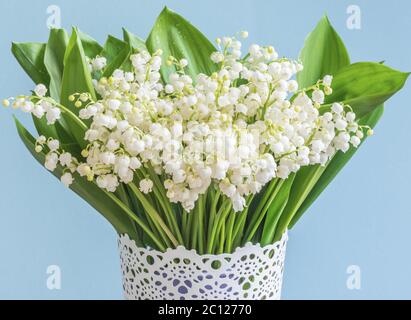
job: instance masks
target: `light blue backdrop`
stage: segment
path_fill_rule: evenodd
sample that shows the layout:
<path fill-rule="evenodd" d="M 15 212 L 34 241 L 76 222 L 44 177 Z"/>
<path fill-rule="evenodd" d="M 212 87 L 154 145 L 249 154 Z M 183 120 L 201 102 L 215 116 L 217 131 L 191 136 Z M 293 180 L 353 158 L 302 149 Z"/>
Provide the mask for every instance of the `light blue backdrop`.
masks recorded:
<path fill-rule="evenodd" d="M 410 167 L 411 151 L 409 147 L 411 110 L 410 97 L 411 82 L 405 89 L 388 103 L 384 118 L 377 128 L 375 137 L 370 139 L 349 165 L 321 197 L 291 233 L 287 257 L 284 287 L 284 299 L 334 299 L 411 298 L 411 240 Z M 259 43 L 274 44 L 281 54 L 296 58 L 306 35 L 326 12 L 344 40 L 354 61 L 386 61 L 386 64 L 404 71 L 411 71 L 411 48 L 409 37 L 411 30 L 411 3 L 405 0 L 391 1 L 295 1 L 223 1 L 219 0 L 195 1 L 109 1 L 49 0 L 21 1 L 1 1 L 0 38 L 0 97 L 26 93 L 33 86 L 10 54 L 10 41 L 46 41 L 48 32 L 46 8 L 53 3 L 61 8 L 62 25 L 67 28 L 76 25 L 102 42 L 107 34 L 121 35 L 121 27 L 124 26 L 143 37 L 147 36 L 156 17 L 165 4 L 185 16 L 212 39 L 222 35 L 230 35 L 244 29 L 249 31 L 251 40 Z M 109 224 L 80 199 L 64 187 L 33 160 L 17 137 L 10 110 L 0 111 L 0 298 L 47 299 L 122 299 L 120 273 L 115 234 Z M 59 265 L 62 272 L 62 289 L 52 291 L 46 288 L 46 268 L 50 265 Z M 362 13 L 362 30 L 350 30 L 346 27 L 347 7 L 353 3 L 360 6 Z M 346 268 L 355 264 L 361 268 L 361 290 L 348 290 Z M 30 123 L 27 116 L 18 114 L 25 124 Z"/>

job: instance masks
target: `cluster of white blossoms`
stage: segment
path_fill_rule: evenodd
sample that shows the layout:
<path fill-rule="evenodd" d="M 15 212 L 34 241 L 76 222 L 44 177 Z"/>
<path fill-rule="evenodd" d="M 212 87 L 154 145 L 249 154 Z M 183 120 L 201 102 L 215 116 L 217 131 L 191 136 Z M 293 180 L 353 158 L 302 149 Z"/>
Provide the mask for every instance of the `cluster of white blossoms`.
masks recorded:
<path fill-rule="evenodd" d="M 199 74 L 195 80 L 183 72 L 189 61 L 169 57 L 166 64 L 176 70 L 164 83 L 159 70 L 163 66 L 161 49 L 152 55 L 147 52 L 140 52 L 131 56 L 133 72 L 116 70 L 111 77 L 94 80 L 95 88 L 101 99 L 84 104 L 78 116 L 90 124 L 85 136 L 89 146 L 82 152 L 83 160 L 79 161 L 66 152 L 59 150 L 58 142 L 41 137 L 37 142 L 39 152 L 46 146 L 50 149 L 46 159 L 46 167 L 53 171 L 59 162 L 65 169 L 62 181 L 67 185 L 71 185 L 75 171 L 109 192 L 114 192 L 121 183 L 138 182 L 141 192 L 146 193 L 153 192 L 153 183 L 146 172 L 149 167 L 162 179 L 170 202 L 181 204 L 185 210 L 191 211 L 200 195 L 205 193 L 209 187 L 218 187 L 223 194 L 230 198 L 235 211 L 242 211 L 246 204 L 246 196 L 257 193 L 274 178 L 286 179 L 304 166 L 319 164 L 324 165 L 339 151 L 345 152 L 352 146 L 357 147 L 363 137 L 363 128 L 357 124 L 355 115 L 348 106 L 338 103 L 324 107 L 325 97 L 331 94 L 332 76 L 326 76 L 311 87 L 300 90 L 293 76 L 304 68 L 299 62 L 279 57 L 273 47 L 251 46 L 247 54 L 242 59 L 241 42 L 232 36 L 217 40 L 220 51 L 213 53 L 210 59 L 219 66 L 219 70 L 211 75 Z M 50 123 L 59 117 L 51 110 L 59 110 L 40 99 Z M 105 59 L 100 57 L 90 61 L 92 70 L 102 70 L 105 65 Z M 33 111 L 39 105 L 33 105 L 26 109 L 37 116 L 42 112 Z M 18 103 L 22 105 L 31 102 L 27 99 Z M 46 93 L 42 92 L 36 96 L 42 97 Z"/>
<path fill-rule="evenodd" d="M 14 100 L 12 104 L 13 108 L 22 110 L 23 112 L 32 114 L 34 116 L 39 119 L 43 118 L 45 116 L 49 125 L 54 124 L 61 116 L 61 111 L 59 107 L 55 105 L 55 102 L 51 99 L 46 97 L 47 91 L 46 85 L 40 84 L 35 87 L 34 91 L 35 97 L 20 96 L 14 99 L 8 99 L 3 101 L 4 106 L 10 106 L 10 100 Z"/>
<path fill-rule="evenodd" d="M 90 60 L 88 57 L 88 64 L 90 72 L 95 72 L 103 70 L 107 65 L 107 59 L 104 57 L 98 56 Z"/>

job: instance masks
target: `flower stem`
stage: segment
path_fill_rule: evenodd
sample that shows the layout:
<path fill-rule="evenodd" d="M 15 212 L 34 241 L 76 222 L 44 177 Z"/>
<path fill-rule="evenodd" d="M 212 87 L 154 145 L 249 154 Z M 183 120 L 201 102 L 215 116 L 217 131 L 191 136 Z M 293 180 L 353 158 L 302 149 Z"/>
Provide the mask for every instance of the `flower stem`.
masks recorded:
<path fill-rule="evenodd" d="M 218 213 L 212 227 L 212 231 L 209 240 L 208 239 L 207 253 L 212 253 L 214 247 L 214 243 L 218 234 L 220 231 L 226 217 L 230 212 L 232 207 L 232 204 L 230 199 L 225 199 Z"/>
<path fill-rule="evenodd" d="M 260 201 L 255 211 L 252 216 L 251 220 L 248 224 L 248 228 L 246 230 L 245 234 L 248 236 L 253 230 L 256 226 L 256 223 L 266 202 L 270 195 L 273 191 L 278 181 L 277 179 L 273 179 L 268 186 L 263 192 L 264 192 L 263 198 Z"/>
<path fill-rule="evenodd" d="M 136 216 L 127 206 L 112 193 L 105 191 L 104 191 L 106 195 L 110 197 L 114 202 L 121 207 L 128 216 L 136 222 L 151 239 L 157 246 L 159 250 L 165 252 L 166 248 L 158 239 L 153 233 L 148 226 L 143 223 L 141 219 Z"/>
<path fill-rule="evenodd" d="M 213 228 L 214 222 L 216 218 L 217 212 L 217 205 L 220 198 L 221 192 L 219 189 L 214 193 L 212 189 L 212 187 L 211 186 L 209 191 L 212 196 L 211 197 L 211 206 L 209 216 L 208 226 L 207 239 L 209 241 L 211 237 Z"/>
<path fill-rule="evenodd" d="M 222 254 L 224 251 L 224 243 L 226 238 L 225 237 L 225 223 L 222 223 L 221 227 L 220 238 L 219 248 L 218 249 L 217 254 Z"/>
<path fill-rule="evenodd" d="M 146 211 L 157 225 L 160 227 L 161 231 L 165 233 L 166 237 L 166 239 L 171 241 L 173 246 L 176 247 L 180 244 L 166 225 L 159 214 L 158 213 L 137 187 L 134 183 L 130 183 L 129 185 L 131 189 L 137 197 Z"/>
<path fill-rule="evenodd" d="M 225 247 L 225 252 L 227 253 L 231 253 L 232 249 L 233 239 L 233 232 L 235 220 L 237 213 L 231 211 L 227 225 L 227 235 Z"/>
<path fill-rule="evenodd" d="M 285 181 L 282 179 L 275 181 L 273 185 L 274 185 L 273 190 L 271 188 L 270 192 L 266 192 L 264 199 L 265 200 L 259 203 L 263 205 L 263 209 L 255 216 L 257 218 L 254 224 L 250 224 L 248 229 L 246 233 L 245 242 L 248 242 L 252 240 L 256 232 L 264 218 L 272 202 L 275 198 L 280 190 L 282 185 L 284 182 Z"/>
<path fill-rule="evenodd" d="M 172 208 L 169 200 L 166 195 L 166 191 L 163 185 L 158 176 L 154 171 L 150 164 L 148 170 L 150 176 L 153 181 L 155 186 L 153 191 L 156 193 L 156 197 L 160 199 L 160 203 L 163 209 L 171 229 L 176 236 L 178 241 L 182 244 L 183 242 L 183 238 L 178 225 L 177 221 L 176 216 Z"/>

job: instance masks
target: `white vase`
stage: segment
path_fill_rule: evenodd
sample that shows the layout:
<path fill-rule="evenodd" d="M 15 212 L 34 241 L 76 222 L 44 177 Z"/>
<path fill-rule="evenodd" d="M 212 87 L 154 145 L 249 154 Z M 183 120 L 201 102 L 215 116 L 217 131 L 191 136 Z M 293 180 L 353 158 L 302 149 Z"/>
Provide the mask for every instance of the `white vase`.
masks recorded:
<path fill-rule="evenodd" d="M 169 249 L 164 253 L 149 249 L 140 248 L 126 235 L 119 236 L 119 244 L 124 294 L 125 298 L 131 300 L 265 300 L 279 300 L 281 296 L 282 281 L 286 248 L 288 237 L 285 233 L 281 240 L 272 245 L 262 247 L 258 245 L 248 244 L 243 247 L 237 248 L 233 254 L 210 255 L 198 255 L 195 250 L 188 250 L 183 247 L 175 249 Z"/>

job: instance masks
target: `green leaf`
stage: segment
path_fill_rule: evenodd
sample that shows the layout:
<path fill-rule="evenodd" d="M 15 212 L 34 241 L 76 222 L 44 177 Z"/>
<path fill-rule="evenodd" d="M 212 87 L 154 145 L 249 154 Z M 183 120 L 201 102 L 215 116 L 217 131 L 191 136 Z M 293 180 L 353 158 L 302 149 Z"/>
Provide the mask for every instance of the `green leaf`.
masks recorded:
<path fill-rule="evenodd" d="M 84 33 L 79 30 L 77 30 L 78 36 L 80 38 L 82 45 L 83 46 L 85 55 L 90 58 L 95 58 L 101 52 L 103 48 L 102 47 L 98 42 L 88 35 Z"/>
<path fill-rule="evenodd" d="M 408 75 L 391 69 L 380 64 L 370 63 L 360 63 L 349 65 L 349 58 L 344 45 L 338 35 L 325 17 L 319 24 L 307 40 L 301 55 L 301 59 L 305 65 L 305 69 L 298 79 L 301 88 L 311 85 L 328 73 L 334 75 L 333 87 L 335 92 L 327 98 L 327 103 L 344 102 L 351 105 L 359 118 L 369 114 L 369 117 L 364 117 L 360 123 L 374 126 L 382 114 L 383 109 L 380 105 L 403 86 Z M 352 148 L 346 153 L 339 152 L 326 166 L 317 165 L 302 168 L 298 173 L 295 179 L 288 203 L 281 218 L 279 231 L 276 232 L 276 240 L 282 235 L 281 230 L 294 226 L 308 208 L 335 177 L 358 149 Z M 327 110 L 330 104 L 322 109 Z"/>
<path fill-rule="evenodd" d="M 330 23 L 327 17 L 324 17 L 306 39 L 304 47 L 301 52 L 300 57 L 305 69 L 297 76 L 300 88 L 309 87 L 328 74 L 333 75 L 343 68 L 349 65 L 350 59 L 344 44 L 339 36 Z M 278 228 L 275 239 L 281 238 L 282 234 L 297 211 L 316 184 L 325 170 L 325 166 L 316 165 L 301 168 L 296 175 L 290 193 L 290 198 L 282 213 Z"/>
<path fill-rule="evenodd" d="M 44 64 L 50 76 L 50 85 L 49 87 L 50 95 L 54 100 L 59 101 L 60 99 L 62 79 L 64 67 L 64 57 L 68 42 L 68 36 L 67 32 L 63 29 L 51 29 L 48 42 L 46 46 L 44 58 Z"/>
<path fill-rule="evenodd" d="M 184 58 L 188 60 L 189 64 L 185 71 L 195 80 L 199 73 L 203 73 L 209 75 L 217 70 L 217 65 L 211 61 L 210 56 L 213 52 L 217 51 L 210 41 L 199 31 L 184 18 L 170 10 L 166 7 L 161 13 L 154 26 L 146 43 L 149 52 L 153 53 L 160 49 L 163 51 L 163 60 L 171 56 L 180 59 Z M 168 81 L 170 73 L 175 72 L 175 68 L 164 64 L 161 71 L 164 80 Z"/>
<path fill-rule="evenodd" d="M 44 59 L 47 45 L 39 43 L 12 43 L 12 52 L 19 63 L 35 84 L 41 83 L 47 86 L 50 82 L 50 78 L 45 66 Z M 41 135 L 49 137 L 57 138 L 58 136 L 55 126 L 51 126 L 47 124 L 47 120 L 45 118 L 41 119 L 32 116 L 33 121 L 37 131 Z"/>
<path fill-rule="evenodd" d="M 83 47 L 78 34 L 77 29 L 74 28 L 66 50 L 64 61 L 64 68 L 62 86 L 61 103 L 66 106 L 75 113 L 78 114 L 78 109 L 74 106 L 74 102 L 69 101 L 69 96 L 75 93 L 90 93 L 93 99 L 96 99 L 95 91 L 93 86 L 90 72 Z"/>
<path fill-rule="evenodd" d="M 45 117 L 44 117 L 40 119 L 36 117 L 33 114 L 32 119 L 35 127 L 39 135 L 43 135 L 46 137 L 51 137 L 56 139 L 60 137 L 57 131 L 57 121 L 55 125 L 51 125 L 47 124 L 47 121 Z"/>
<path fill-rule="evenodd" d="M 51 80 L 50 79 L 43 61 L 46 48 L 46 45 L 42 43 L 12 43 L 12 52 L 15 57 L 21 66 L 33 81 L 36 85 L 41 83 L 47 86 Z"/>
<path fill-rule="evenodd" d="M 287 204 L 289 197 L 292 185 L 293 185 L 293 177 L 290 177 L 283 183 L 280 192 L 276 196 L 274 200 L 271 204 L 268 210 L 265 220 L 261 238 L 260 242 L 261 246 L 272 244 L 274 242 L 274 238 L 277 225 L 283 211 Z"/>
<path fill-rule="evenodd" d="M 303 167 L 299 170 L 294 179 L 292 188 L 289 197 L 288 201 L 282 213 L 276 229 L 275 237 L 274 241 L 278 241 L 286 230 L 287 230 L 291 221 L 296 213 L 318 181 L 326 167 L 314 166 L 306 166 L 308 167 Z"/>
<path fill-rule="evenodd" d="M 64 59 L 69 37 L 67 33 L 64 29 L 51 29 L 44 56 L 44 64 L 50 76 L 49 94 L 56 101 L 60 101 L 62 83 L 62 79 L 64 68 Z M 63 119 L 61 119 L 55 123 L 55 129 L 57 137 L 61 143 L 68 146 L 67 150 L 74 154 L 78 154 L 79 150 L 78 146 L 73 145 L 73 138 L 68 132 L 67 125 Z M 51 135 L 49 134 L 41 133 L 48 137 Z"/>
<path fill-rule="evenodd" d="M 334 90 L 332 95 L 328 97 L 326 101 L 329 105 L 324 106 L 324 111 L 334 102 L 344 102 L 352 107 L 358 118 L 361 118 L 371 112 L 386 101 L 403 87 L 410 73 L 404 73 L 390 68 L 382 64 L 369 62 L 362 62 L 353 64 L 342 69 L 335 75 L 332 87 Z"/>
<path fill-rule="evenodd" d="M 143 40 L 130 32 L 124 28 L 123 29 L 123 37 L 124 41 L 128 43 L 134 50 L 141 51 L 147 51 L 147 48 L 145 43 L 144 40 Z"/>
<path fill-rule="evenodd" d="M 127 47 L 127 43 L 110 35 L 109 35 L 105 43 L 102 52 L 99 54 L 107 59 L 107 64 L 109 64 L 120 54 L 123 49 Z"/>
<path fill-rule="evenodd" d="M 138 238 L 136 231 L 132 223 L 131 224 L 129 218 L 123 211 L 123 209 L 112 200 L 104 194 L 105 193 L 94 184 L 87 181 L 86 179 L 76 175 L 74 183 L 71 185 L 70 189 L 72 190 L 86 201 L 106 218 L 113 226 L 119 234 L 129 234 L 131 238 Z M 15 121 L 19 136 L 27 148 L 36 160 L 42 165 L 45 163 L 45 153 L 37 153 L 34 151 L 35 145 L 35 140 L 32 136 L 21 124 L 16 118 Z M 59 166 L 52 174 L 59 179 L 63 173 L 61 166 Z"/>
<path fill-rule="evenodd" d="M 123 29 L 123 37 L 124 41 L 130 45 L 132 53 L 136 51 L 139 52 L 144 51 L 148 51 L 146 44 L 142 39 L 135 35 L 130 32 L 124 28 Z M 131 62 L 128 57 L 121 66 L 120 68 L 123 70 L 128 71 L 132 71 L 133 67 Z"/>
<path fill-rule="evenodd" d="M 93 100 L 96 100 L 96 95 L 94 89 L 90 72 L 84 51 L 77 31 L 74 27 L 66 52 L 65 56 L 63 77 L 62 81 L 61 100 L 61 104 L 65 106 L 76 115 L 78 115 L 78 108 L 75 107 L 74 102 L 69 100 L 69 96 L 76 93 L 90 93 Z M 88 144 L 84 140 L 84 133 L 73 118 L 67 115 L 67 113 L 63 113 L 62 116 L 70 129 L 70 134 L 74 137 L 76 142 L 83 148 Z"/>
<path fill-rule="evenodd" d="M 131 48 L 129 44 L 114 37 L 109 36 L 104 46 L 101 56 L 106 57 L 107 61 L 107 65 L 102 76 L 107 77 L 112 75 L 115 70 L 120 68 L 129 60 L 131 53 Z"/>
<path fill-rule="evenodd" d="M 304 201 L 295 214 L 291 222 L 289 227 L 292 228 L 298 222 L 301 217 L 312 204 L 326 188 L 354 155 L 359 149 L 351 148 L 348 152 L 344 153 L 340 152 L 337 153 L 324 170 L 314 187 Z M 385 108 L 381 105 L 372 112 L 358 122 L 362 125 L 367 125 L 374 128 L 382 116 Z"/>
<path fill-rule="evenodd" d="M 306 88 L 314 84 L 326 75 L 333 75 L 342 68 L 350 64 L 350 58 L 343 42 L 338 34 L 333 27 L 332 27 L 328 18 L 324 17 L 320 21 L 316 27 L 308 36 L 305 42 L 305 44 L 300 54 L 300 59 L 304 67 L 303 71 L 297 74 L 297 78 L 300 88 Z"/>

